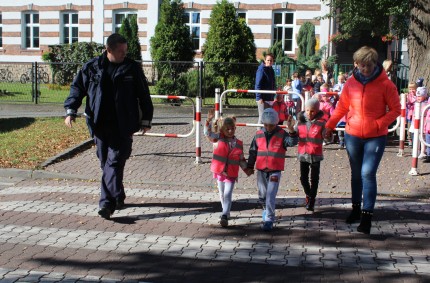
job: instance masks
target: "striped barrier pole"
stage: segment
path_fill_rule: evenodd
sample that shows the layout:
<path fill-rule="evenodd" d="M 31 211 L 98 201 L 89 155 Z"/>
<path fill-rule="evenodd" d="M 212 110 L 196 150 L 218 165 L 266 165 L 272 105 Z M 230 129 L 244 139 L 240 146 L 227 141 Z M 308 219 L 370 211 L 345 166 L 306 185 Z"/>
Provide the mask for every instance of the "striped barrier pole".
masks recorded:
<path fill-rule="evenodd" d="M 195 109 L 196 109 L 194 101 L 190 98 L 186 96 L 182 96 L 162 95 L 151 95 L 151 99 L 152 98 L 173 99 L 190 100 L 193 106 L 192 108 L 193 110 L 193 121 L 192 119 L 193 126 L 190 132 L 186 134 L 165 133 L 153 133 L 147 132 L 148 133 L 137 132 L 133 134 L 136 136 L 150 136 L 159 137 L 180 138 L 185 138 L 191 136 L 195 131 L 197 126 L 194 120 L 195 114 Z"/>
<path fill-rule="evenodd" d="M 220 88 L 216 88 L 215 91 L 215 120 L 217 120 L 220 116 Z"/>
<path fill-rule="evenodd" d="M 196 157 L 195 164 L 199 164 L 202 163 L 201 154 L 201 98 L 202 97 L 198 96 L 196 98 L 196 105 L 195 122 L 196 128 L 197 126 L 196 133 Z"/>
<path fill-rule="evenodd" d="M 417 169 L 418 161 L 419 144 L 420 140 L 419 137 L 420 131 L 419 133 L 420 127 L 421 103 L 419 102 L 415 102 L 414 109 L 414 119 L 413 138 L 412 159 L 412 164 L 410 172 L 409 170 L 409 175 L 418 175 Z"/>
<path fill-rule="evenodd" d="M 405 140 L 406 132 L 406 94 L 404 93 L 402 93 L 400 98 L 401 106 L 400 126 L 399 137 L 399 151 L 397 155 L 398 157 L 402 157 L 404 153 Z"/>

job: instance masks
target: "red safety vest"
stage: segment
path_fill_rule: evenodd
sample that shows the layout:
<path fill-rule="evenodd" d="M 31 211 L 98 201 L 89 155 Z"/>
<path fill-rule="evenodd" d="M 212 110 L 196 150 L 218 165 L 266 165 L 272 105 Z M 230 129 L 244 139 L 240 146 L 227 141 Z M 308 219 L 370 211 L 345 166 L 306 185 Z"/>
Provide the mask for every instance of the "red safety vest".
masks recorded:
<path fill-rule="evenodd" d="M 229 147 L 229 142 L 222 138 L 217 141 L 218 144 L 217 147 L 214 147 L 212 160 L 211 167 L 211 172 L 220 174 L 224 172 L 226 173 L 228 177 L 237 178 L 238 176 L 241 155 L 243 154 L 243 141 L 236 139 L 236 144 L 231 150 Z"/>
<path fill-rule="evenodd" d="M 285 102 L 281 102 L 275 101 L 272 106 L 273 109 L 277 112 L 279 117 L 279 121 L 285 121 L 286 119 L 286 114 L 285 116 L 287 106 L 286 106 Z"/>
<path fill-rule="evenodd" d="M 285 158 L 285 154 L 286 150 L 283 145 L 286 132 L 283 129 L 279 128 L 278 131 L 273 134 L 270 140 L 268 146 L 264 132 L 261 130 L 257 131 L 256 136 L 256 143 L 258 148 L 256 162 L 256 169 L 261 170 L 267 170 L 271 171 L 278 170 L 284 170 Z"/>
<path fill-rule="evenodd" d="M 319 119 L 313 122 L 308 130 L 306 123 L 300 122 L 298 124 L 299 139 L 298 144 L 298 155 L 305 155 L 303 154 L 322 156 L 323 152 L 323 146 L 322 148 L 323 140 L 322 132 L 325 124 L 326 120 L 322 119 Z"/>

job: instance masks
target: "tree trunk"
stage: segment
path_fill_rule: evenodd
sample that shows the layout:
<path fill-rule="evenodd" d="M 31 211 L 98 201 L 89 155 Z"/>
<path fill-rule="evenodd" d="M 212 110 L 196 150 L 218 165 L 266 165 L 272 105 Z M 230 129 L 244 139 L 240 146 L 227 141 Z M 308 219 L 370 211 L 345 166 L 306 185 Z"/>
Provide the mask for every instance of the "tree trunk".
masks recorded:
<path fill-rule="evenodd" d="M 409 82 L 415 82 L 420 77 L 424 78 L 424 85 L 430 86 L 430 69 L 428 65 L 430 61 L 430 15 L 428 11 L 430 11 L 430 5 L 428 0 L 416 0 L 414 1 L 410 1 L 411 9 L 410 21 L 408 35 L 408 46 L 410 65 Z"/>

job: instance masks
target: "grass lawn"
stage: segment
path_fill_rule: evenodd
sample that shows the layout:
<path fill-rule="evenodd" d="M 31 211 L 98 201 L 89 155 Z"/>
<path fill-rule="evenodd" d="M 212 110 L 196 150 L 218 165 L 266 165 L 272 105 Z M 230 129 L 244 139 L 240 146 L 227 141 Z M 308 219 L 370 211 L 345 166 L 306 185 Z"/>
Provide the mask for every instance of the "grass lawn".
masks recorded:
<path fill-rule="evenodd" d="M 63 118 L 10 118 L 6 119 L 0 119 L 0 168 L 38 169 L 41 163 L 73 146 L 81 143 L 89 138 L 88 130 L 84 118 L 78 118 L 72 129 L 66 128 Z"/>

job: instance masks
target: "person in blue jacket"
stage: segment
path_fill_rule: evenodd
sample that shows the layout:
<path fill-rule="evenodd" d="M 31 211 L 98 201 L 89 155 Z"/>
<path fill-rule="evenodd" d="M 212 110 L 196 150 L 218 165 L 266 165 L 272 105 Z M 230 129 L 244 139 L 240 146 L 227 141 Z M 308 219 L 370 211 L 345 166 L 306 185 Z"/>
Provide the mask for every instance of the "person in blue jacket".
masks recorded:
<path fill-rule="evenodd" d="M 258 68 L 256 74 L 255 90 L 276 90 L 275 74 L 272 66 L 274 62 L 274 55 L 270 53 L 265 56 L 265 60 Z M 272 107 L 268 102 L 273 102 L 274 98 L 274 94 L 260 93 L 256 93 L 256 101 L 258 109 L 259 116 L 258 120 L 258 124 L 261 124 L 261 119 L 264 109 Z"/>
<path fill-rule="evenodd" d="M 150 129 L 153 115 L 153 107 L 146 78 L 139 63 L 126 57 L 127 51 L 127 40 L 119 34 L 114 33 L 107 38 L 106 50 L 102 55 L 87 62 L 77 74 L 71 86 L 70 93 L 64 104 L 66 111 L 65 125 L 71 128 L 76 116 L 77 110 L 81 105 L 84 98 L 86 99 L 85 114 L 89 130 L 97 147 L 97 155 L 100 161 L 102 171 L 100 200 L 98 213 L 102 218 L 109 219 L 115 210 L 124 208 L 125 193 L 123 183 L 124 168 L 126 161 L 130 156 L 132 149 L 133 133 L 140 131 L 146 132 Z"/>

